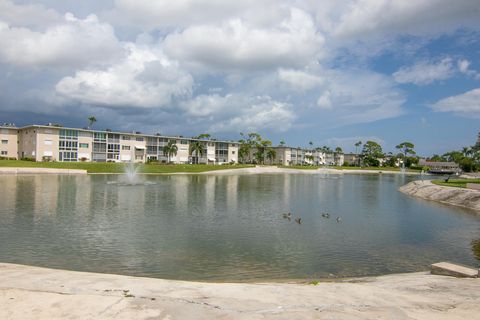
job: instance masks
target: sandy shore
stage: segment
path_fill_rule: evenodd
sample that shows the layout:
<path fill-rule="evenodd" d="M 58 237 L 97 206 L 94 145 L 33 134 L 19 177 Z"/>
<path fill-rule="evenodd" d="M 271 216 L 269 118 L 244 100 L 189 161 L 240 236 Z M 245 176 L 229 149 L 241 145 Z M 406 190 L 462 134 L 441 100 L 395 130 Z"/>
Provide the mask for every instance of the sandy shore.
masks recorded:
<path fill-rule="evenodd" d="M 402 274 L 356 279 L 340 282 L 327 282 L 316 285 L 279 283 L 244 284 L 240 283 L 204 283 L 177 281 L 57 270 L 9 264 L 0 264 L 0 319 L 170 319 L 370 319 L 480 319 L 480 279 L 463 279 L 419 273 Z"/>
<path fill-rule="evenodd" d="M 87 174 L 87 170 L 75 169 L 44 168 L 24 167 L 0 167 L 0 174 L 67 174 L 71 175 L 72 174 Z"/>
<path fill-rule="evenodd" d="M 480 191 L 476 190 L 443 186 L 436 185 L 426 180 L 424 181 L 413 181 L 399 188 L 400 191 L 406 194 L 427 200 L 435 201 L 448 204 L 467 208 L 475 210 L 480 214 Z"/>

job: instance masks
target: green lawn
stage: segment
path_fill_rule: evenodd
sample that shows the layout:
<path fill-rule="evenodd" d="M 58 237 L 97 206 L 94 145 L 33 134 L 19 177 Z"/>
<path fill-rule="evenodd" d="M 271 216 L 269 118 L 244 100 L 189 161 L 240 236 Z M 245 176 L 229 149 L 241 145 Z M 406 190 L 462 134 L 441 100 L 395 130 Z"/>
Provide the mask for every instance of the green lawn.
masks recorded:
<path fill-rule="evenodd" d="M 0 167 L 27 167 L 50 168 L 73 169 L 82 169 L 87 170 L 88 173 L 123 173 L 125 169 L 125 164 L 119 163 L 99 163 L 77 162 L 37 162 L 18 160 L 0 160 Z M 138 164 L 139 168 L 138 172 L 145 173 L 175 173 L 179 172 L 194 173 L 218 170 L 233 169 L 252 167 L 251 165 L 204 165 L 160 164 Z"/>
<path fill-rule="evenodd" d="M 296 169 L 315 170 L 321 168 L 325 168 L 341 170 L 366 170 L 387 171 L 400 171 L 400 168 L 394 167 L 365 167 L 343 166 L 306 166 L 297 165 L 293 166 L 277 166 L 281 168 L 292 169 Z M 422 170 L 410 169 L 405 170 L 408 172 L 419 172 Z"/>
<path fill-rule="evenodd" d="M 475 183 L 480 184 L 480 179 L 451 179 L 447 182 L 446 182 L 443 180 L 432 180 L 432 184 L 433 183 L 437 185 L 453 187 L 466 188 L 466 184 L 469 183 Z"/>

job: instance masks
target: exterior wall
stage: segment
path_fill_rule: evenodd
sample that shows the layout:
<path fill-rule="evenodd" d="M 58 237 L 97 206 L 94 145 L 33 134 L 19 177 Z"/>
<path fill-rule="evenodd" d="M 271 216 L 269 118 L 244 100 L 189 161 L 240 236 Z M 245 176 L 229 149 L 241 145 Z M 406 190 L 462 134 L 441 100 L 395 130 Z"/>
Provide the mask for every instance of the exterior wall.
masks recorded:
<path fill-rule="evenodd" d="M 215 163 L 215 143 L 213 142 L 207 142 L 207 152 L 206 156 L 208 163 Z M 238 151 L 237 152 L 238 154 Z"/>
<path fill-rule="evenodd" d="M 131 135 L 125 134 L 124 134 L 120 136 L 120 156 L 119 160 L 122 162 L 130 162 L 135 161 L 135 146 L 137 145 L 142 147 L 144 142 L 136 141 L 135 137 Z"/>
<path fill-rule="evenodd" d="M 236 143 L 230 143 L 228 146 L 228 162 L 231 163 L 238 163 L 238 144 Z"/>
<path fill-rule="evenodd" d="M 93 143 L 93 134 L 92 132 L 80 131 L 78 134 L 78 157 L 79 161 L 83 161 L 90 162 L 92 161 Z M 85 145 L 89 145 L 86 148 Z"/>
<path fill-rule="evenodd" d="M 18 154 L 20 159 L 25 158 L 36 158 L 36 130 L 32 127 L 27 127 L 19 130 L 18 137 L 19 142 L 18 147 Z"/>
<path fill-rule="evenodd" d="M 47 126 L 33 125 L 21 128 L 8 128 L 14 134 L 12 139 L 8 138 L 8 155 L 12 157 L 25 158 L 32 158 L 37 161 L 86 161 L 103 162 L 107 161 L 118 162 L 145 162 L 149 159 L 154 159 L 161 162 L 166 162 L 167 158 L 163 152 L 163 148 L 169 141 L 173 141 L 178 146 L 177 154 L 171 157 L 170 161 L 176 163 L 191 163 L 191 158 L 189 151 L 191 139 L 179 137 L 171 137 L 155 135 L 146 135 L 139 133 L 127 133 Z M 238 163 L 238 143 L 212 140 L 205 140 L 205 152 L 199 159 L 199 163 Z"/>
<path fill-rule="evenodd" d="M 36 146 L 36 150 L 35 161 L 58 161 L 59 149 L 59 128 L 35 128 Z"/>
<path fill-rule="evenodd" d="M 18 159 L 18 128 L 6 128 L 0 127 L 0 157 L 11 158 Z"/>
<path fill-rule="evenodd" d="M 177 151 L 177 155 L 172 157 L 171 161 L 175 162 L 176 163 L 189 163 L 189 143 L 188 139 L 176 139 L 176 144 L 178 149 Z"/>

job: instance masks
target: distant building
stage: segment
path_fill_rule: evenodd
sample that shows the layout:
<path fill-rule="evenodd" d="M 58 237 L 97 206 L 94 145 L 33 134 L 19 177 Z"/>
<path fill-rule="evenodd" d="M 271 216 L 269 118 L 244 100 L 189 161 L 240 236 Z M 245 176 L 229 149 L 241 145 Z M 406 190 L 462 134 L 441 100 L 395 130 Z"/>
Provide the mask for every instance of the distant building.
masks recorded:
<path fill-rule="evenodd" d="M 190 143 L 199 139 L 124 132 L 107 131 L 73 128 L 69 128 L 54 126 L 31 125 L 19 128 L 9 125 L 0 125 L 0 158 L 22 159 L 27 158 L 36 161 L 49 161 L 72 162 L 80 161 L 91 162 L 146 162 L 150 160 L 155 160 L 160 162 L 189 163 L 195 162 L 220 164 L 225 163 L 238 163 L 238 143 L 230 141 L 202 140 L 205 147 L 203 154 L 196 159 L 189 152 Z M 168 159 L 162 150 L 171 140 L 177 145 L 178 151 Z"/>
<path fill-rule="evenodd" d="M 420 166 L 427 167 L 429 168 L 429 172 L 434 173 L 439 173 L 439 174 L 443 173 L 447 174 L 450 173 L 461 172 L 460 168 L 458 164 L 454 162 L 446 162 L 428 161 L 424 159 L 420 159 L 418 165 Z"/>

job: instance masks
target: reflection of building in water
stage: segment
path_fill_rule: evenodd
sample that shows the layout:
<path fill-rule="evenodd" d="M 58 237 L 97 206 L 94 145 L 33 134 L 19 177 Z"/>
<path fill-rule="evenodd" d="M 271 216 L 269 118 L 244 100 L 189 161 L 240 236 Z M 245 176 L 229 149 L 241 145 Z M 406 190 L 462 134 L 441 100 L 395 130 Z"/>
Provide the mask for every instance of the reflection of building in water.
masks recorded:
<path fill-rule="evenodd" d="M 173 192 L 175 196 L 175 207 L 177 212 L 182 213 L 187 212 L 188 208 L 188 189 L 189 181 L 190 177 L 177 175 L 171 179 L 172 184 Z"/>
<path fill-rule="evenodd" d="M 283 206 L 283 208 L 289 208 L 291 201 L 291 183 L 292 183 L 290 174 L 285 174 L 282 179 L 281 182 L 283 183 L 282 190 L 282 195 L 281 199 Z"/>
<path fill-rule="evenodd" d="M 51 175 L 53 176 L 45 175 L 31 175 L 32 191 L 31 196 L 33 200 L 33 212 L 37 215 L 47 215 L 56 214 L 59 202 L 60 191 L 61 191 L 59 187 L 61 182 L 59 181 L 63 176 Z M 62 200 L 60 198 L 60 203 Z M 65 176 L 62 178 L 66 178 Z"/>
<path fill-rule="evenodd" d="M 16 211 L 17 197 L 21 195 L 17 190 L 17 180 L 19 177 L 15 175 L 6 175 L 1 177 L 2 192 L 0 192 L 0 207 L 2 212 L 2 216 L 0 218 L 3 221 L 8 218 L 8 219 L 13 218 Z"/>
<path fill-rule="evenodd" d="M 80 175 L 75 177 L 76 183 L 82 187 L 77 188 L 76 193 L 76 197 L 75 208 L 77 208 L 77 211 L 81 211 L 84 214 L 90 214 L 89 206 L 92 200 L 91 176 L 87 175 Z"/>
<path fill-rule="evenodd" d="M 218 178 L 223 178 L 227 179 L 226 184 L 226 195 L 227 207 L 230 212 L 235 212 L 238 208 L 238 183 L 239 175 L 229 175 L 222 177 L 223 176 L 218 176 Z"/>
<path fill-rule="evenodd" d="M 206 175 L 205 178 L 204 186 L 205 212 L 202 214 L 208 215 L 212 215 L 215 211 L 215 204 L 216 206 L 215 199 L 215 198 L 216 176 L 214 175 Z"/>
<path fill-rule="evenodd" d="M 145 211 L 145 205 L 146 197 L 145 190 L 146 186 L 142 185 L 117 185 L 115 189 L 117 190 L 117 203 L 111 205 L 115 205 L 115 208 L 122 211 L 126 211 L 131 214 L 135 214 L 138 213 L 143 214 Z"/>

